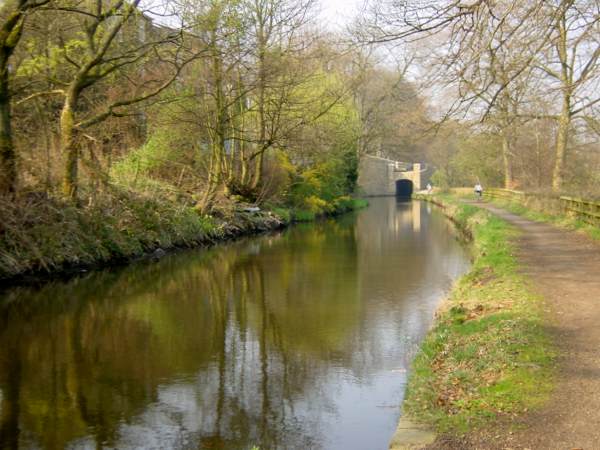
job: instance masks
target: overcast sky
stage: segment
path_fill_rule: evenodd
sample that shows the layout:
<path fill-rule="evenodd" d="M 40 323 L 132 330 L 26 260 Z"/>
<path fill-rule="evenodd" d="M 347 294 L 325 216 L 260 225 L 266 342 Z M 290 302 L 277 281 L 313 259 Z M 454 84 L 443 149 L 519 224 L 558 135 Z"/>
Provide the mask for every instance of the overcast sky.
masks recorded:
<path fill-rule="evenodd" d="M 328 22 L 328 27 L 335 28 L 343 26 L 353 19 L 360 8 L 363 4 L 365 0 L 319 0 L 321 5 L 321 15 L 324 21 Z"/>

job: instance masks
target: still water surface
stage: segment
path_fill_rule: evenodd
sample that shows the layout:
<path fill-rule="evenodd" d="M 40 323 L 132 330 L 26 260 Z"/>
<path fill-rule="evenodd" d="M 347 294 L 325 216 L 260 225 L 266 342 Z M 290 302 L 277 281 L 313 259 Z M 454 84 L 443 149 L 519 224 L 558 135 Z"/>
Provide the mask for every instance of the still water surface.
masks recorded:
<path fill-rule="evenodd" d="M 0 294 L 0 448 L 89 449 L 250 449 L 254 444 L 263 449 L 386 449 L 398 421 L 410 361 L 431 322 L 434 309 L 454 280 L 468 269 L 468 255 L 455 238 L 452 227 L 438 211 L 425 204 L 374 198 L 368 209 L 330 221 L 292 227 L 283 233 L 254 238 L 205 250 L 180 252 L 151 264 L 137 264 L 117 270 L 98 272 L 67 282 L 56 282 L 39 289 L 14 289 Z"/>

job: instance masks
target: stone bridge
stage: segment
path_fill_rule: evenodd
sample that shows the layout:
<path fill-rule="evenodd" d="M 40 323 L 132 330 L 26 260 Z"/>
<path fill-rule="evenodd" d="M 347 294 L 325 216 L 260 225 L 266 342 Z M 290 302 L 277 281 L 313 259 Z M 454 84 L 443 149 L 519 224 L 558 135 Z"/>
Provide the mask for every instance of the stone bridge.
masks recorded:
<path fill-rule="evenodd" d="M 421 174 L 423 171 L 420 163 L 405 163 L 371 155 L 364 155 L 361 159 L 359 166 L 358 184 L 359 192 L 366 196 L 395 196 L 409 197 L 415 191 L 421 190 Z"/>

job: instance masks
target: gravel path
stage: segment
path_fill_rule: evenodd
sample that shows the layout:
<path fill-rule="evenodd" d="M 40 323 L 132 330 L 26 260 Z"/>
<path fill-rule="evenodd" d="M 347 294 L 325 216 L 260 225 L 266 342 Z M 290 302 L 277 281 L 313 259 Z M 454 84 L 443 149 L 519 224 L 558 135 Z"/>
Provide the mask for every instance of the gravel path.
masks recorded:
<path fill-rule="evenodd" d="M 581 234 L 564 230 L 545 224 L 531 221 L 488 204 L 478 204 L 520 229 L 522 233 L 517 241 L 518 256 L 525 274 L 531 279 L 534 289 L 543 296 L 550 312 L 549 331 L 557 346 L 558 352 L 557 384 L 549 402 L 540 410 L 526 415 L 518 420 L 519 430 L 512 433 L 507 432 L 507 427 L 486 431 L 461 442 L 438 442 L 435 448 L 488 449 L 541 449 L 545 450 L 600 449 L 600 244 Z"/>

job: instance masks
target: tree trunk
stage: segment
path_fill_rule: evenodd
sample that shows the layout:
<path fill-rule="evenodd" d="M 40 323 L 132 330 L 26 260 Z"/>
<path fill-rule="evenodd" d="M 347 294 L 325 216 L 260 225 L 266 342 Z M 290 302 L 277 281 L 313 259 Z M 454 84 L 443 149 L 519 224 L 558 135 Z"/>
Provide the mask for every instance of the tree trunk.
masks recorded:
<path fill-rule="evenodd" d="M 261 152 L 256 158 L 254 170 L 254 174 L 251 186 L 253 190 L 256 190 L 259 186 L 262 181 L 263 162 L 264 156 L 264 152 Z"/>
<path fill-rule="evenodd" d="M 223 171 L 223 167 L 226 125 L 227 125 L 227 107 L 224 100 L 223 83 L 223 73 L 221 55 L 217 45 L 216 31 L 213 30 L 211 43 L 212 57 L 212 70 L 215 93 L 215 104 L 216 120 L 214 134 L 212 134 L 211 155 L 207 185 L 200 203 L 197 207 L 202 213 L 209 213 L 213 206 L 217 190 L 221 182 Z"/>
<path fill-rule="evenodd" d="M 220 181 L 221 166 L 222 162 L 221 160 L 222 152 L 218 145 L 213 144 L 212 149 L 207 184 L 202 199 L 196 208 L 204 214 L 209 213 L 212 208 L 216 194 Z"/>
<path fill-rule="evenodd" d="M 558 192 L 562 189 L 564 178 L 564 172 L 571 120 L 571 98 L 573 87 L 573 68 L 569 63 L 567 47 L 568 43 L 568 32 L 566 12 L 573 2 L 566 2 L 560 6 L 565 6 L 558 19 L 557 26 L 559 33 L 559 38 L 556 44 L 557 55 L 561 66 L 562 102 L 562 106 L 558 126 L 555 148 L 555 161 L 553 173 L 552 184 L 553 191 Z"/>
<path fill-rule="evenodd" d="M 513 176 L 512 162 L 511 153 L 511 145 L 510 140 L 506 132 L 503 132 L 502 137 L 502 151 L 504 171 L 504 189 L 511 189 L 514 187 Z"/>
<path fill-rule="evenodd" d="M 62 109 L 60 120 L 60 133 L 61 151 L 65 158 L 65 162 L 62 188 L 63 196 L 68 199 L 74 199 L 77 197 L 78 183 L 78 170 L 79 150 L 75 140 L 74 115 L 73 107 L 76 102 L 76 97 L 74 93 L 69 92 Z"/>
<path fill-rule="evenodd" d="M 568 144 L 569 134 L 569 130 L 571 122 L 570 93 L 565 93 L 563 99 L 563 104 L 558 126 L 555 149 L 555 161 L 552 182 L 552 187 L 555 192 L 559 192 L 562 188 L 564 180 L 564 169 Z"/>
<path fill-rule="evenodd" d="M 259 129 L 259 137 L 258 141 L 261 149 L 259 154 L 256 157 L 253 177 L 251 185 L 252 190 L 256 190 L 262 182 L 262 175 L 264 156 L 264 152 L 266 149 L 266 117 L 265 113 L 266 89 L 266 68 L 265 64 L 266 56 L 267 39 L 265 35 L 265 26 L 263 22 L 264 18 L 260 17 L 258 27 L 258 107 Z"/>
<path fill-rule="evenodd" d="M 12 138 L 10 100 L 8 70 L 8 52 L 4 49 L 0 47 L 0 194 L 11 194 L 15 192 L 17 175 L 16 164 L 16 155 Z"/>
<path fill-rule="evenodd" d="M 21 37 L 23 26 L 23 12 L 20 8 L 25 2 L 21 1 L 14 5 L 8 6 L 8 15 L 1 24 L 0 31 L 0 194 L 11 194 L 15 192 L 17 176 L 16 161 L 16 154 L 12 137 L 11 122 L 11 112 L 9 82 L 9 59 Z"/>
<path fill-rule="evenodd" d="M 249 171 L 248 166 L 248 162 L 246 158 L 246 146 L 242 135 L 245 133 L 246 121 L 245 122 L 246 103 L 247 99 L 245 95 L 242 95 L 238 102 L 238 108 L 236 120 L 238 132 L 238 138 L 237 142 L 239 153 L 240 174 L 239 179 L 239 185 L 242 189 L 246 187 L 248 182 L 248 175 Z M 244 87 L 241 74 L 238 70 L 238 83 L 239 91 L 243 93 Z"/>
<path fill-rule="evenodd" d="M 245 145 L 242 141 L 240 144 L 240 186 L 245 187 L 248 182 L 248 176 L 249 170 L 248 165 L 248 161 L 246 157 Z"/>

